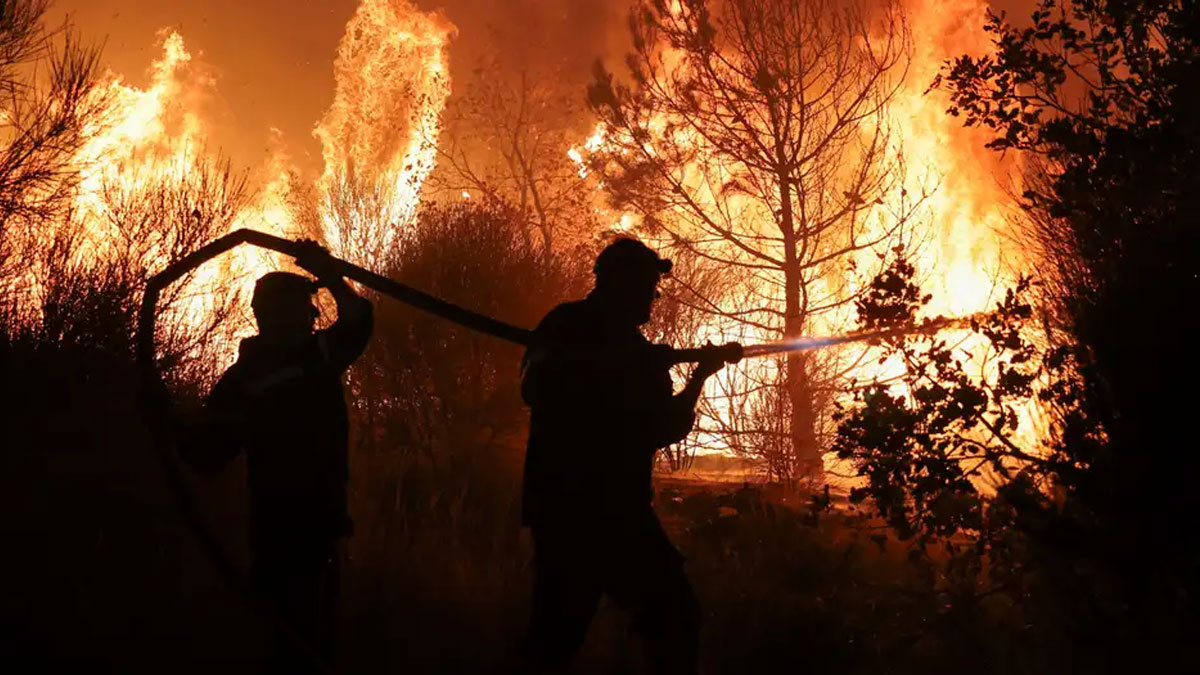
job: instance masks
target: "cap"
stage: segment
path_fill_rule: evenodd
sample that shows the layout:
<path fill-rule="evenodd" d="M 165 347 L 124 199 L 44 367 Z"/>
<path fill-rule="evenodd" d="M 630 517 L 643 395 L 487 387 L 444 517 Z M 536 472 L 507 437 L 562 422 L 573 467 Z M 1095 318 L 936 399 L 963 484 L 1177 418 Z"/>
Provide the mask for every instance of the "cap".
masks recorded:
<path fill-rule="evenodd" d="M 315 281 L 307 277 L 292 273 L 276 271 L 268 273 L 257 280 L 254 290 L 251 305 L 256 310 L 282 296 L 291 295 L 299 295 L 310 296 L 316 293 L 320 287 Z"/>
<path fill-rule="evenodd" d="M 659 276 L 669 275 L 673 265 L 669 259 L 662 258 L 654 251 L 635 238 L 621 238 L 608 245 L 597 257 L 593 270 L 598 281 L 629 276 L 648 276 L 653 273 Z"/>

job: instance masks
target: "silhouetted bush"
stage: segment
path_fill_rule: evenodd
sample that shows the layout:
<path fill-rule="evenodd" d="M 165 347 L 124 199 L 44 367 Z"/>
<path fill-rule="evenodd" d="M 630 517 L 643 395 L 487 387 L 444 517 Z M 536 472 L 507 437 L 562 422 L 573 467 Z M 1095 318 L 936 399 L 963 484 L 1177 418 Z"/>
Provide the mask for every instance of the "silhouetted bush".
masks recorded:
<path fill-rule="evenodd" d="M 352 501 L 357 533 L 351 544 L 353 634 L 379 637 L 379 631 L 411 633 L 414 647 L 447 650 L 447 658 L 476 658 L 471 654 L 451 655 L 462 631 L 501 640 L 492 649 L 502 648 L 513 625 L 502 613 L 524 600 L 511 585 L 520 584 L 527 555 L 519 544 L 518 494 L 528 416 L 519 395 L 521 347 L 456 326 L 385 298 L 377 302 L 375 335 L 365 357 L 353 368 Z M 591 269 L 581 264 L 589 256 L 555 257 L 526 244 L 519 215 L 500 206 L 462 205 L 427 205 L 414 227 L 404 232 L 388 272 L 393 278 L 458 304 L 521 326 L 533 326 L 555 304 L 582 294 Z"/>
<path fill-rule="evenodd" d="M 1037 350 L 1022 337 L 1030 307 L 1010 297 L 1000 313 L 975 327 L 1010 364 L 994 388 L 963 382 L 963 369 L 943 345 L 908 363 L 913 378 L 933 374 L 906 398 L 876 387 L 865 390 L 843 420 L 843 456 L 856 458 L 870 481 L 865 493 L 903 533 L 942 534 L 963 530 L 976 532 L 974 563 L 993 585 L 990 594 L 1009 598 L 1033 643 L 1069 664 L 1063 646 L 1087 643 L 1074 668 L 1139 668 L 1151 653 L 1172 672 L 1195 672 L 1200 663 L 1190 644 L 1200 632 L 1195 610 L 1200 581 L 1200 544 L 1194 524 L 1193 487 L 1200 464 L 1192 441 L 1200 358 L 1193 341 L 1200 326 L 1192 309 L 1200 299 L 1200 232 L 1197 222 L 1200 169 L 1200 75 L 1200 6 L 1192 2 L 1108 2 L 1040 0 L 1025 25 L 1011 23 L 1003 14 L 988 15 L 986 29 L 995 37 L 992 53 L 958 57 L 942 73 L 953 99 L 952 113 L 993 132 L 990 148 L 1024 152 L 1022 242 L 1038 267 L 1040 295 L 1052 344 Z M 1036 458 L 1022 458 L 1001 437 L 1011 435 L 1006 401 L 1035 395 L 1049 408 L 1055 427 Z M 995 478 L 995 497 L 977 492 L 962 470 L 978 460 Z M 911 341 L 892 345 L 896 352 L 912 355 Z"/>

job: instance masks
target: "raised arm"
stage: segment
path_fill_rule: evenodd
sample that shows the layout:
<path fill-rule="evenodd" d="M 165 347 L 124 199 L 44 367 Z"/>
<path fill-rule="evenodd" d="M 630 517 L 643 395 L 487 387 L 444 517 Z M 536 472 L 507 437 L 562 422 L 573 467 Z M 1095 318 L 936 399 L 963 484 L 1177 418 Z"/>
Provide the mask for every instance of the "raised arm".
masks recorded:
<path fill-rule="evenodd" d="M 319 336 L 319 342 L 328 361 L 340 369 L 348 368 L 364 351 L 369 341 L 373 328 L 373 308 L 370 302 L 360 296 L 339 277 L 326 283 L 336 302 L 338 316 L 336 322 Z"/>
<path fill-rule="evenodd" d="M 373 329 L 373 308 L 370 301 L 358 295 L 346 282 L 338 271 L 328 251 L 314 242 L 301 242 L 305 248 L 304 252 L 296 258 L 297 265 L 314 275 L 320 284 L 328 289 L 334 297 L 338 316 L 333 325 L 318 334 L 318 343 L 326 360 L 340 370 L 348 368 L 365 350 Z"/>

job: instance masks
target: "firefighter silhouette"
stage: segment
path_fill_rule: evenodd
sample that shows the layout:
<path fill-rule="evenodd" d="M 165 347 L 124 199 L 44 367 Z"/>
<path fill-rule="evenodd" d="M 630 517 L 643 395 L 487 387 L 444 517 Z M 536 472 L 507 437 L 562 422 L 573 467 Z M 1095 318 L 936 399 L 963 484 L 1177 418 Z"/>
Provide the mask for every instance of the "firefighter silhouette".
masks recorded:
<path fill-rule="evenodd" d="M 295 262 L 318 279 L 284 272 L 270 272 L 257 281 L 251 302 L 259 333 L 242 341 L 237 361 L 222 375 L 206 400 L 203 421 L 184 448 L 184 458 L 204 473 L 217 473 L 242 450 L 247 456 L 253 584 L 272 604 L 282 623 L 269 657 L 268 671 L 294 674 L 320 670 L 313 656 L 332 664 L 339 575 L 338 542 L 353 532 L 347 508 L 347 413 L 342 382 L 344 372 L 362 353 L 372 332 L 373 314 L 371 303 L 355 293 L 335 270 L 329 252 L 312 242 L 301 242 L 304 250 Z M 329 328 L 313 331 L 319 313 L 312 298 L 321 286 L 328 288 L 337 303 L 337 320 Z"/>
<path fill-rule="evenodd" d="M 718 352 L 698 364 L 682 392 L 673 393 L 668 348 L 651 344 L 638 328 L 649 321 L 660 278 L 670 273 L 671 263 L 635 239 L 619 239 L 603 250 L 594 264 L 595 286 L 585 299 L 556 306 L 536 328 L 537 346 L 528 350 L 523 361 L 522 395 L 532 412 L 523 486 L 523 523 L 530 528 L 534 544 L 534 582 L 530 625 L 525 650 L 526 667 L 535 672 L 565 671 L 583 642 L 600 597 L 606 595 L 631 615 L 651 668 L 658 673 L 695 673 L 698 666 L 699 606 L 683 570 L 683 559 L 664 532 L 652 506 L 651 472 L 656 451 L 685 437 L 693 427 L 695 406 L 705 380 L 725 364 Z"/>

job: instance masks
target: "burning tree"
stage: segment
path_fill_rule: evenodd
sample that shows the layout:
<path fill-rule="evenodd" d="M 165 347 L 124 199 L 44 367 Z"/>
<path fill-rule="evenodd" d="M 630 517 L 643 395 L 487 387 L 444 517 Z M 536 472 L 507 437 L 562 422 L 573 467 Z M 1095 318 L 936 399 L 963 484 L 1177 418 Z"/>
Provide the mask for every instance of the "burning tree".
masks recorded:
<path fill-rule="evenodd" d="M 1067 348 L 1039 348 L 1028 336 L 1033 309 L 1028 300 L 1031 282 L 1024 277 L 999 300 L 993 310 L 970 318 L 970 332 L 984 339 L 971 341 L 971 354 L 962 340 L 919 330 L 882 339 L 881 354 L 900 363 L 900 374 L 855 387 L 850 400 L 837 405 L 838 433 L 833 445 L 840 459 L 850 460 L 865 482 L 849 492 L 852 503 L 868 500 L 902 538 L 916 537 L 924 543 L 967 533 L 985 550 L 1008 524 L 988 496 L 997 487 L 1010 498 L 1050 488 L 1049 475 L 1070 461 L 1050 448 L 1023 448 L 1018 433 L 1022 409 L 1035 397 L 1053 410 L 1069 407 L 1077 393 L 1077 382 L 1069 377 L 1072 356 Z M 915 267 L 901 257 L 871 282 L 869 289 L 855 303 L 861 329 L 916 328 L 927 325 L 921 315 L 932 298 L 914 283 Z"/>
<path fill-rule="evenodd" d="M 684 278 L 698 281 L 673 299 L 725 329 L 727 338 L 774 339 L 839 328 L 862 286 L 855 282 L 862 266 L 880 263 L 876 253 L 901 243 L 904 227 L 922 201 L 902 191 L 903 163 L 897 152 L 885 112 L 907 69 L 910 39 L 904 15 L 891 3 L 870 11 L 861 3 L 836 3 L 829 0 L 733 0 L 722 3 L 693 0 L 642 2 L 630 16 L 634 50 L 627 60 L 631 86 L 599 68 L 589 98 L 602 123 L 604 137 L 590 161 L 616 205 L 640 216 L 644 232 L 683 260 Z M 841 366 L 802 354 L 790 354 L 783 363 L 752 369 L 744 365 L 726 393 L 729 414 L 713 415 L 717 432 L 732 440 L 730 445 L 775 454 L 772 471 L 781 477 L 820 475 L 825 415 Z M 735 421 L 736 411 L 754 410 L 747 421 Z"/>

